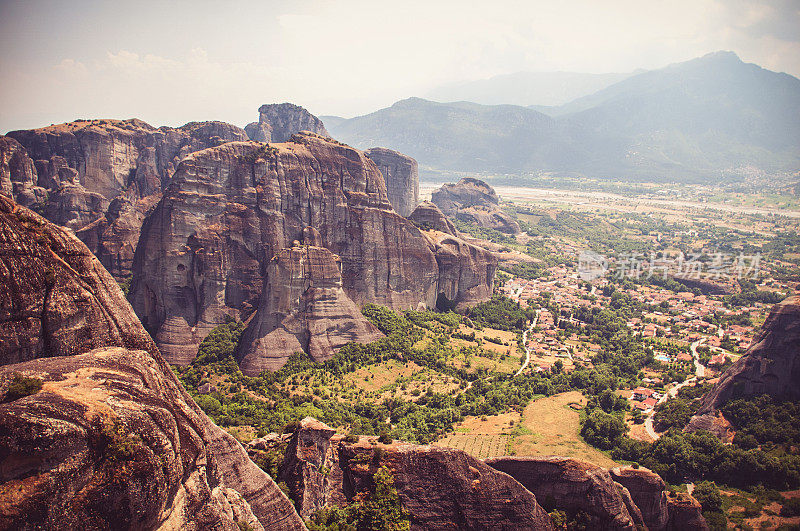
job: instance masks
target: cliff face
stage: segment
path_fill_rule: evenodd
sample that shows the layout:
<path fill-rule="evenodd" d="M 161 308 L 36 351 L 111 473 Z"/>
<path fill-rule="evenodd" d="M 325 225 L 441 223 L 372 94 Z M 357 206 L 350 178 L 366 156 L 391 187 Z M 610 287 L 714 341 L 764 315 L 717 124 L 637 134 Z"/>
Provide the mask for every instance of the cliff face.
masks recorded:
<path fill-rule="evenodd" d="M 313 234 L 305 238 L 304 245 L 297 245 L 281 250 L 268 264 L 265 284 L 258 309 L 244 334 L 237 352 L 238 365 L 245 374 L 256 375 L 264 370 L 275 370 L 281 367 L 292 353 L 306 351 L 314 361 L 321 362 L 332 357 L 335 350 L 349 342 L 369 342 L 384 336 L 361 313 L 359 309 L 345 293 L 342 287 L 339 257 L 318 244 L 319 235 L 314 228 L 307 227 L 304 232 Z"/>
<path fill-rule="evenodd" d="M 254 528 L 303 529 L 302 523 L 289 501 L 266 474 L 251 462 L 239 443 L 207 418 L 182 388 L 124 298 L 116 283 L 79 239 L 7 199 L 0 196 L 0 284 L 8 288 L 0 294 L 0 449 L 0 528 L 92 528 L 137 529 L 158 527 L 194 529 L 239 529 L 237 522 L 246 522 Z M 9 394 L 10 385 L 18 375 L 41 379 L 42 389 L 27 396 Z"/>
<path fill-rule="evenodd" d="M 746 353 L 722 374 L 719 380 L 706 395 L 698 412 L 692 419 L 688 429 L 706 429 L 722 436 L 726 430 L 722 424 L 716 421 L 717 410 L 731 399 L 767 394 L 779 398 L 794 400 L 800 399 L 800 297 L 793 296 L 775 305 Z"/>
<path fill-rule="evenodd" d="M 146 219 L 134 262 L 134 278 L 131 297 L 135 309 L 170 362 L 189 363 L 201 339 L 227 315 L 247 319 L 259 305 L 260 294 L 270 288 L 263 279 L 273 257 L 303 238 L 304 230 L 312 226 L 319 234 L 317 247 L 324 247 L 341 259 L 341 290 L 357 307 L 369 301 L 395 308 L 433 307 L 440 292 L 457 303 L 478 302 L 472 297 L 482 289 L 471 284 L 479 271 L 490 292 L 494 266 L 461 261 L 437 265 L 437 248 L 414 225 L 391 210 L 380 171 L 362 152 L 312 134 L 295 135 L 292 142 L 272 145 L 233 142 L 189 155 L 181 164 L 163 198 Z M 459 251 L 465 260 L 485 259 L 479 250 L 465 247 Z M 443 244 L 443 253 L 453 253 Z"/>
<path fill-rule="evenodd" d="M 0 145 L 0 154 L 15 175 L 10 180 L 21 184 L 14 185 L 9 194 L 0 169 L 0 191 L 23 205 L 34 207 L 51 221 L 76 231 L 114 276 L 128 276 L 144 210 L 155 201 L 138 201 L 160 193 L 166 186 L 179 161 L 189 153 L 229 141 L 248 139 L 243 130 L 221 122 L 192 122 L 180 128 L 155 128 L 139 120 L 84 120 L 32 130 L 14 131 Z M 22 146 L 34 163 L 33 169 L 24 161 L 11 141 Z M 113 203 L 118 199 L 130 205 L 127 209 Z"/>
<path fill-rule="evenodd" d="M 458 234 L 453 224 L 441 211 L 435 204 L 429 201 L 424 201 L 420 203 L 408 217 L 412 221 L 420 228 L 424 230 L 431 229 L 455 236 L 459 235 Z"/>
<path fill-rule="evenodd" d="M 432 193 L 431 201 L 437 205 L 445 215 L 459 218 L 506 233 L 513 234 L 520 232 L 519 224 L 499 207 L 499 199 L 493 188 L 483 181 L 472 178 L 464 178 L 455 184 L 446 184 Z"/>
<path fill-rule="evenodd" d="M 408 217 L 415 209 L 419 201 L 419 183 L 418 166 L 416 160 L 400 153 L 386 148 L 375 147 L 366 151 L 367 156 L 377 165 L 383 176 L 386 185 L 388 198 L 393 207 L 401 216 Z"/>
<path fill-rule="evenodd" d="M 250 139 L 254 141 L 272 143 L 288 142 L 293 135 L 304 130 L 325 137 L 330 137 L 321 120 L 300 106 L 288 103 L 280 104 L 264 104 L 259 109 L 259 121 L 248 124 L 245 129 Z"/>
<path fill-rule="evenodd" d="M 606 469 L 584 462 L 569 458 L 552 456 L 550 457 L 503 457 L 485 460 L 487 464 L 510 475 L 535 494 L 537 498 L 548 510 L 559 509 L 571 514 L 582 511 L 588 514 L 594 527 L 606 529 L 621 529 L 636 530 L 636 520 L 643 520 L 640 512 L 634 507 L 634 515 L 630 514 L 621 489 L 617 486 Z"/>
<path fill-rule="evenodd" d="M 341 436 L 332 436 L 332 429 L 308 417 L 302 421 L 292 438 L 280 474 L 289 487 L 301 514 L 307 515 L 326 505 L 344 505 L 359 493 L 372 489 L 374 473 L 382 466 L 390 468 L 403 507 L 411 517 L 411 530 L 450 529 L 514 529 L 541 530 L 554 529 L 550 517 L 538 504 L 534 495 L 509 476 L 458 450 L 409 444 L 374 445 L 364 440 L 354 444 L 343 443 Z"/>
<path fill-rule="evenodd" d="M 586 462 L 566 457 L 548 456 L 544 457 L 502 457 L 486 460 L 487 464 L 509 474 L 534 493 L 548 511 L 554 508 L 573 514 L 584 511 L 592 521 L 592 528 L 605 529 L 640 529 L 646 526 L 650 531 L 663 530 L 704 530 L 709 529 L 695 499 L 687 495 L 677 498 L 667 498 L 664 481 L 657 475 L 647 469 L 619 468 L 608 470 Z"/>

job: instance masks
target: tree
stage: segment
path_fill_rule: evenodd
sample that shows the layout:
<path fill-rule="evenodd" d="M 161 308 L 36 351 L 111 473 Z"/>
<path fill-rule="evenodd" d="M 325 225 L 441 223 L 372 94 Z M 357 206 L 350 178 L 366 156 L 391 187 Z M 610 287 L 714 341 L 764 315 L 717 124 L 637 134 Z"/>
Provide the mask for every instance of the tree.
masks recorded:
<path fill-rule="evenodd" d="M 375 485 L 373 491 L 367 494 L 362 493 L 356 496 L 356 500 L 349 510 L 353 518 L 357 523 L 358 530 L 381 531 L 407 531 L 410 527 L 410 521 L 408 513 L 402 509 L 400 498 L 394 485 L 394 478 L 387 466 L 382 466 L 374 476 Z"/>

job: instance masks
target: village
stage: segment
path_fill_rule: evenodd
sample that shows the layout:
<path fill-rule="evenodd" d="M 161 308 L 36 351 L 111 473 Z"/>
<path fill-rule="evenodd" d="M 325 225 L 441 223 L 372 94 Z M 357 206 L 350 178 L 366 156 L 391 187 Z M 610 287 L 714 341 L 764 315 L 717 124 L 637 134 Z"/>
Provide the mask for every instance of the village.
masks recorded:
<path fill-rule="evenodd" d="M 656 286 L 637 284 L 623 292 L 651 310 L 626 320 L 632 334 L 640 335 L 651 350 L 656 363 L 644 370 L 643 385 L 625 392 L 625 397 L 630 399 L 632 409 L 650 415 L 659 401 L 666 399 L 665 394 L 671 383 L 677 384 L 691 377 L 715 378 L 746 351 L 752 340 L 767 306 L 761 303 L 733 308 L 726 306 L 723 296 L 699 294 L 688 291 L 677 292 Z M 528 280 L 511 275 L 498 290 L 527 309 L 530 304 L 537 308 L 537 320 L 527 336 L 526 346 L 530 354 L 530 371 L 570 371 L 579 365 L 591 367 L 593 355 L 601 351 L 601 346 L 591 342 L 589 336 L 580 333 L 583 323 L 574 317 L 574 310 L 582 306 L 601 309 L 610 305 L 611 297 L 607 294 L 611 279 L 602 277 L 586 282 L 576 269 L 561 265 L 547 269 L 547 274 L 537 279 Z M 668 374 L 685 376 L 681 381 L 670 380 Z M 560 308 L 559 315 L 553 315 L 552 306 Z"/>

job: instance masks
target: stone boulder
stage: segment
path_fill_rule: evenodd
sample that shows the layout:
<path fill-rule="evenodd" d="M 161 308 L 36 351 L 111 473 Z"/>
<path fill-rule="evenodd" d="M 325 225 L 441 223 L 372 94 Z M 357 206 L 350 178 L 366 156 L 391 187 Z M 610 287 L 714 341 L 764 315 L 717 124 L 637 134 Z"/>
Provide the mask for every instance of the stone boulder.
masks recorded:
<path fill-rule="evenodd" d="M 316 233 L 313 246 L 327 249 L 341 260 L 341 290 L 358 307 L 369 301 L 396 309 L 434 307 L 440 294 L 456 304 L 473 304 L 489 298 L 496 265 L 481 250 L 466 245 L 434 245 L 411 222 L 392 211 L 380 171 L 363 152 L 311 133 L 295 135 L 291 142 L 267 145 L 251 142 L 233 142 L 192 154 L 184 159 L 161 200 L 146 218 L 134 259 L 131 302 L 170 363 L 190 363 L 204 335 L 231 315 L 246 321 L 262 304 L 262 293 L 268 291 L 270 279 L 265 277 L 274 257 L 287 250 L 272 268 L 298 272 L 287 261 L 307 257 L 300 249 L 290 251 L 311 226 Z M 313 252 L 321 261 L 323 253 L 321 249 Z M 439 266 L 439 251 L 444 255 Z"/>
<path fill-rule="evenodd" d="M 214 425 L 184 390 L 125 300 L 118 285 L 79 239 L 32 212 L 0 196 L 0 322 L 0 528 L 29 529 L 48 528 L 141 529 L 145 528 L 238 529 L 239 522 L 257 529 L 303 529 L 303 524 L 293 507 L 271 479 L 249 459 L 244 449 L 231 435 Z M 41 390 L 30 394 L 9 393 L 10 385 L 20 376 L 42 380 Z"/>
<path fill-rule="evenodd" d="M 709 526 L 702 514 L 702 508 L 699 502 L 690 495 L 683 493 L 676 493 L 676 496 L 668 498 L 668 504 L 669 520 L 667 529 L 673 531 L 709 531 Z"/>
<path fill-rule="evenodd" d="M 273 142 L 277 143 L 289 141 L 293 135 L 302 131 L 307 131 L 325 137 L 330 137 L 321 120 L 302 107 L 291 103 L 283 103 L 281 104 L 264 104 L 259 109 L 259 120 L 247 125 L 245 129 L 250 139 L 259 142 Z"/>
<path fill-rule="evenodd" d="M 745 354 L 725 371 L 709 392 L 704 397 L 698 412 L 692 419 L 687 430 L 707 429 L 723 437 L 727 436 L 726 423 L 717 417 L 719 409 L 730 400 L 766 394 L 781 399 L 800 400 L 800 296 L 792 296 L 775 305 Z"/>
<path fill-rule="evenodd" d="M 429 201 L 422 201 L 407 218 L 413 221 L 421 230 L 426 230 L 431 229 L 455 236 L 459 235 L 453 224 L 442 212 L 435 204 Z"/>
<path fill-rule="evenodd" d="M 408 156 L 386 148 L 376 147 L 365 151 L 368 157 L 377 165 L 383 176 L 386 186 L 388 198 L 396 212 L 405 217 L 409 217 L 416 207 L 419 201 L 419 178 L 417 161 Z"/>
<path fill-rule="evenodd" d="M 499 199 L 494 189 L 483 181 L 473 178 L 464 178 L 455 184 L 446 184 L 433 192 L 431 201 L 436 204 L 445 215 L 510 234 L 515 234 L 520 232 L 519 224 L 509 215 L 502 210 L 499 205 Z"/>
<path fill-rule="evenodd" d="M 552 456 L 545 457 L 500 457 L 485 460 L 488 465 L 508 474 L 536 495 L 537 500 L 548 510 L 559 509 L 571 516 L 583 511 L 590 517 L 592 528 L 607 529 L 625 529 L 634 530 L 643 518 L 638 508 L 634 507 L 632 515 L 625 498 L 630 495 L 619 487 L 606 469 L 590 463 L 571 458 Z"/>

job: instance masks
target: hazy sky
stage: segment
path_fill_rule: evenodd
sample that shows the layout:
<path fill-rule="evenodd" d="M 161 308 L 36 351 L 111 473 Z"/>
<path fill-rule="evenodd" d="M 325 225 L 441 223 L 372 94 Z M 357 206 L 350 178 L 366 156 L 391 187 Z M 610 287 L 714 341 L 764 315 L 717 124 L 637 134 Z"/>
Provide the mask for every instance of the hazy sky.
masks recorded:
<path fill-rule="evenodd" d="M 0 132 L 92 117 L 141 118 L 154 125 L 179 125 L 194 120 L 222 119 L 241 126 L 257 118 L 257 107 L 263 103 L 293 101 L 318 114 L 356 115 L 366 113 L 447 82 L 476 79 L 519 71 L 627 72 L 639 68 L 656 68 L 718 50 L 734 50 L 743 60 L 800 77 L 800 0 L 767 1 L 719 0 L 490 1 L 321 1 L 136 1 L 121 2 L 0 0 Z"/>

